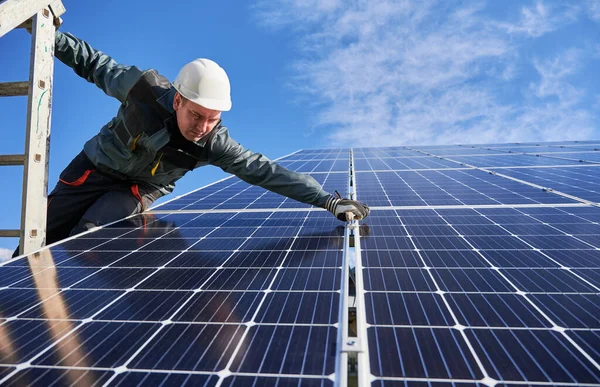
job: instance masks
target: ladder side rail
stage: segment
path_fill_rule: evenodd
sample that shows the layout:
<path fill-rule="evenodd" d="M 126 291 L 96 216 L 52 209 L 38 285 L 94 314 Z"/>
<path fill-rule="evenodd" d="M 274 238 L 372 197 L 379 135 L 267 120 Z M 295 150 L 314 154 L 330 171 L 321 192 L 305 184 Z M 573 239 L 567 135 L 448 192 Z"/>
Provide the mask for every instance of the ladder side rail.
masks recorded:
<path fill-rule="evenodd" d="M 45 245 L 46 233 L 46 224 L 49 148 L 51 121 L 52 95 L 54 60 L 54 45 L 56 29 L 53 22 L 53 15 L 47 7 L 38 11 L 32 20 L 32 38 L 26 133 L 22 209 L 21 216 L 20 255 L 39 249 Z"/>

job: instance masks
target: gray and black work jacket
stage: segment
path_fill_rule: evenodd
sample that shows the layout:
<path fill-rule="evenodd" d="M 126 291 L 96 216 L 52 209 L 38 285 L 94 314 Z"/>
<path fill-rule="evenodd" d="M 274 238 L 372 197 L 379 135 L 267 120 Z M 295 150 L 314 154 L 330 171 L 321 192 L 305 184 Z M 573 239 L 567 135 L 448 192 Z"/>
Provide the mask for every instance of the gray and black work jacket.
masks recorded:
<path fill-rule="evenodd" d="M 70 34 L 56 31 L 55 56 L 79 75 L 100 88 L 108 95 L 117 98 L 121 103 L 118 113 L 92 138 L 85 145 L 83 150 L 99 171 L 121 179 L 149 183 L 167 193 L 173 190 L 175 182 L 189 171 L 208 164 L 215 165 L 249 183 L 308 204 L 323 207 L 330 196 L 317 181 L 308 175 L 296 173 L 281 166 L 262 155 L 246 149 L 230 137 L 227 128 L 219 122 L 211 132 L 196 142 L 186 140 L 179 131 L 173 106 L 173 99 L 176 92 L 168 80 L 154 70 L 142 71 L 136 67 L 121 65 L 104 53 L 93 48 L 87 43 Z"/>

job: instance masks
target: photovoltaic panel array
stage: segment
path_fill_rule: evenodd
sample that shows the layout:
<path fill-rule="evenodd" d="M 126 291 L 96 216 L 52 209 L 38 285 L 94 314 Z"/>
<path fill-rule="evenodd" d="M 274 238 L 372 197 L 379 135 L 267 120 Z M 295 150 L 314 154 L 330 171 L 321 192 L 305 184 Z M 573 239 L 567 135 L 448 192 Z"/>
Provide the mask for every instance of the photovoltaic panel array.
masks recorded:
<path fill-rule="evenodd" d="M 585 218 L 600 219 L 600 209 L 593 207 L 570 207 L 565 209 L 541 207 L 537 208 L 499 208 L 431 210 L 374 210 L 368 231 L 361 234 L 361 242 L 371 374 L 382 386 L 391 381 L 435 381 L 451 383 L 469 380 L 473 383 L 569 384 L 600 383 L 598 343 L 600 338 L 600 283 L 595 275 L 600 267 L 599 235 L 598 224 Z"/>
<path fill-rule="evenodd" d="M 360 228 L 358 269 L 362 272 L 362 289 L 357 290 L 357 297 L 364 297 L 365 314 L 364 327 L 358 334 L 367 338 L 368 367 L 358 371 L 368 374 L 361 382 L 375 386 L 419 386 L 600 385 L 600 280 L 600 224 L 599 191 L 600 165 L 591 162 L 599 152 L 585 158 L 564 148 L 578 143 L 550 144 L 406 147 L 422 156 L 454 163 L 459 169 L 439 167 L 426 171 L 408 171 L 403 168 L 372 168 L 368 165 L 385 165 L 395 160 L 379 150 L 353 149 L 357 198 L 376 206 Z"/>
<path fill-rule="evenodd" d="M 600 141 L 302 150 L 278 160 L 279 165 L 314 177 L 327 189 L 369 203 L 372 214 L 362 222 L 341 223 L 326 211 L 302 204 L 230 177 L 157 206 L 146 213 L 86 233 L 0 265 L 0 385 L 62 385 L 315 386 L 437 386 L 600 385 L 600 185 Z M 349 272 L 356 289 L 356 298 L 349 293 Z M 356 328 L 349 322 L 348 311 L 356 312 Z"/>

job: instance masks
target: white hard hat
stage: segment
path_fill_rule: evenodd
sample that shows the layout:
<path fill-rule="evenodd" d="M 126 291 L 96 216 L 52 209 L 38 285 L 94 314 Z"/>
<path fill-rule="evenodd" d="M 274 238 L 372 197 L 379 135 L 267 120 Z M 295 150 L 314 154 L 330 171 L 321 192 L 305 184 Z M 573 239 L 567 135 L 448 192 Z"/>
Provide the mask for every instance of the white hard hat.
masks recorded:
<path fill-rule="evenodd" d="M 208 59 L 199 58 L 183 66 L 173 84 L 175 88 L 181 95 L 187 99 L 208 109 L 222 111 L 227 111 L 231 110 L 230 85 L 229 80 L 227 75 L 223 68 L 213 61 Z"/>

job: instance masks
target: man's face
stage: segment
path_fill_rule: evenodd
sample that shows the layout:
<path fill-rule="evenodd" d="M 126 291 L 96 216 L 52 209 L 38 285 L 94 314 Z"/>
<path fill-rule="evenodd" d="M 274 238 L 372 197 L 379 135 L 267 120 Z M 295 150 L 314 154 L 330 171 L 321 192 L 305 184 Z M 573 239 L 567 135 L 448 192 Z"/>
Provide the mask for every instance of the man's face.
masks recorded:
<path fill-rule="evenodd" d="M 185 139 L 195 142 L 212 131 L 221 118 L 221 111 L 213 110 L 202 107 L 202 106 L 185 99 L 178 93 L 175 94 L 173 105 L 175 112 L 176 110 L 177 123 L 181 133 Z"/>

